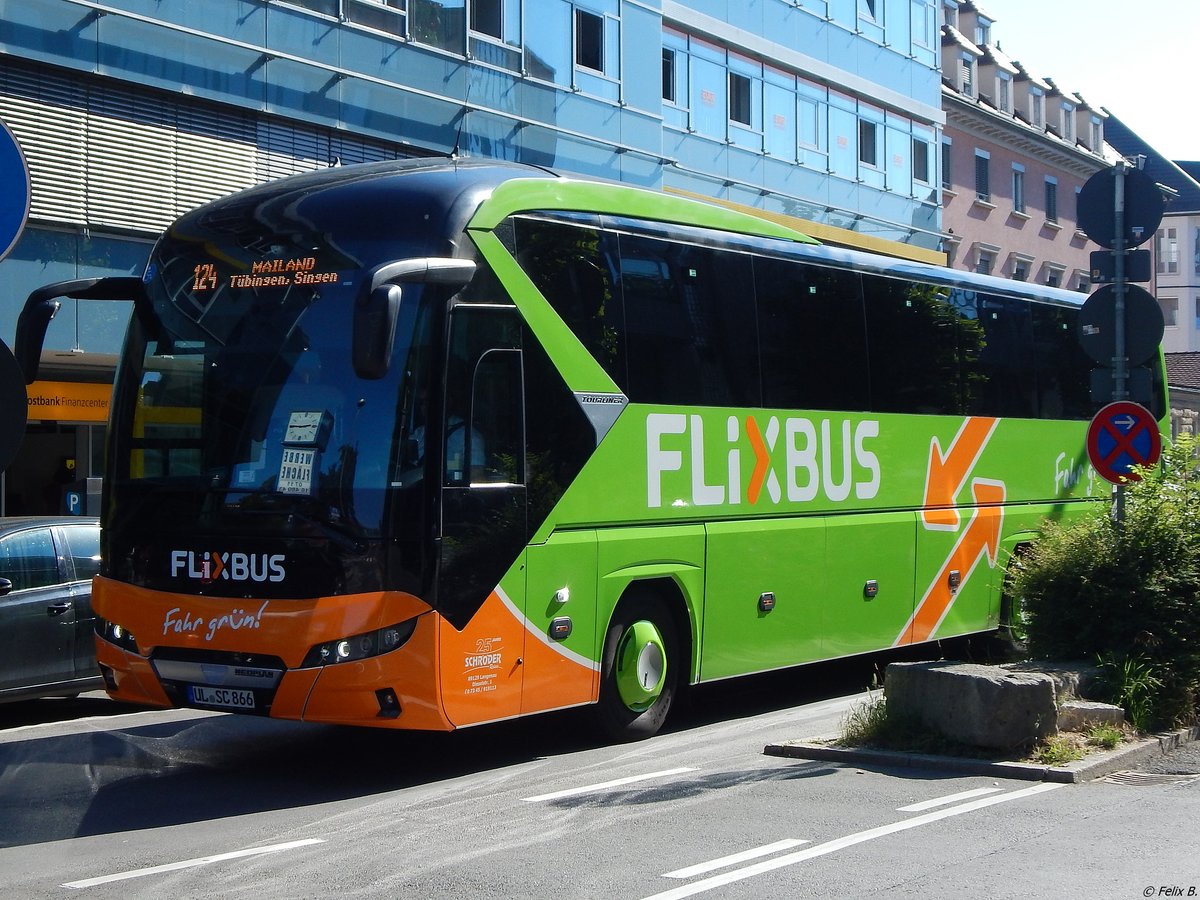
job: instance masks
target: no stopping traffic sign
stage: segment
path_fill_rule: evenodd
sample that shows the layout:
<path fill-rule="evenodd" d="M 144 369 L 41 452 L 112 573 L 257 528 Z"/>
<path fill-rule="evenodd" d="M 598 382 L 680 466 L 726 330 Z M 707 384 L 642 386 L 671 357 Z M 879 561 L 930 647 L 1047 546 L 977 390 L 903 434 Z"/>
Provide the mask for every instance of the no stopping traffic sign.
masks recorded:
<path fill-rule="evenodd" d="M 1158 425 L 1151 413 L 1139 404 L 1127 401 L 1116 401 L 1105 406 L 1092 418 L 1087 435 L 1087 449 L 1090 462 L 1100 476 L 1115 484 L 1138 480 L 1138 476 L 1130 471 L 1135 466 L 1147 466 L 1155 464 L 1161 455 L 1162 443 Z"/>

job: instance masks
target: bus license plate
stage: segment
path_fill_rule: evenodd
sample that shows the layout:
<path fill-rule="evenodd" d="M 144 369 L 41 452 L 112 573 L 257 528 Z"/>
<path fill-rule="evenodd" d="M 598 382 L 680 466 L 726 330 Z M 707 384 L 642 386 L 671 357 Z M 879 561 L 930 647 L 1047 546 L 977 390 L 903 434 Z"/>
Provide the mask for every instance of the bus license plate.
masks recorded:
<path fill-rule="evenodd" d="M 189 686 L 190 699 L 192 703 L 213 706 L 217 706 L 242 709 L 253 709 L 255 705 L 255 699 L 253 691 L 221 688 L 210 688 L 197 685 Z"/>

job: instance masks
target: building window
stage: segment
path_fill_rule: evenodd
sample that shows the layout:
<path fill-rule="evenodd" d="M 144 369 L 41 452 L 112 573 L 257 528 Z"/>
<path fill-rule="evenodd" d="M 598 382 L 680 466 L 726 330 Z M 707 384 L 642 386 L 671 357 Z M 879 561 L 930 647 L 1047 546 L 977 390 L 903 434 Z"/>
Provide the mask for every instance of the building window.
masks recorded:
<path fill-rule="evenodd" d="M 1012 78 L 1006 74 L 1000 74 L 997 79 L 997 105 L 999 110 L 1010 114 L 1012 110 Z"/>
<path fill-rule="evenodd" d="M 990 44 L 990 37 L 991 21 L 982 17 L 978 17 L 975 29 L 975 43 L 979 46 Z"/>
<path fill-rule="evenodd" d="M 1074 144 L 1074 123 L 1075 107 L 1068 103 L 1062 103 L 1062 135 L 1065 140 Z"/>
<path fill-rule="evenodd" d="M 858 6 L 859 8 L 859 15 L 873 19 L 877 19 L 877 8 L 879 5 L 879 0 L 859 0 Z"/>
<path fill-rule="evenodd" d="M 821 149 L 822 119 L 825 108 L 823 104 L 814 98 L 806 96 L 798 96 L 798 131 L 799 141 L 802 146 Z"/>
<path fill-rule="evenodd" d="M 929 145 L 927 141 L 913 137 L 912 142 L 912 165 L 913 177 L 915 181 L 927 184 L 931 182 L 929 166 Z"/>
<path fill-rule="evenodd" d="M 1178 326 L 1178 298 L 1159 297 L 1158 301 L 1162 311 L 1165 326 L 1170 327 Z"/>
<path fill-rule="evenodd" d="M 1020 213 L 1025 213 L 1026 208 L 1024 188 L 1025 178 L 1025 171 L 1023 166 L 1014 163 L 1012 174 L 1012 189 L 1013 211 Z"/>
<path fill-rule="evenodd" d="M 751 85 L 751 79 L 741 74 L 729 72 L 729 117 L 732 121 L 750 127 L 752 123 Z"/>
<path fill-rule="evenodd" d="M 1059 287 L 1061 283 L 1061 271 L 1054 269 L 1052 269 L 1047 273 L 1046 284 L 1051 287 Z"/>
<path fill-rule="evenodd" d="M 410 35 L 415 41 L 457 54 L 465 53 L 466 32 L 460 6 L 458 17 L 451 16 L 443 4 L 437 0 L 410 0 L 408 7 L 409 20 L 408 25 Z"/>
<path fill-rule="evenodd" d="M 662 48 L 662 99 L 675 104 L 676 98 L 676 88 L 675 75 L 676 53 L 674 49 L 668 48 Z"/>
<path fill-rule="evenodd" d="M 989 203 L 991 198 L 989 176 L 990 157 L 985 151 L 976 150 L 975 163 L 975 177 L 976 199 Z"/>
<path fill-rule="evenodd" d="M 1057 196 L 1057 184 L 1055 178 L 1047 177 L 1045 184 L 1045 212 L 1047 221 L 1053 223 L 1058 223 Z"/>
<path fill-rule="evenodd" d="M 1102 121 L 1097 117 L 1092 117 L 1090 122 L 1091 140 L 1091 151 L 1098 153 L 1102 151 L 1103 136 Z"/>
<path fill-rule="evenodd" d="M 873 167 L 877 166 L 878 154 L 877 142 L 878 130 L 876 123 L 860 119 L 858 127 L 859 145 L 858 158 L 861 163 Z"/>
<path fill-rule="evenodd" d="M 942 170 L 941 183 L 943 189 L 952 189 L 951 148 L 953 143 L 949 140 L 943 139 L 941 146 L 941 166 Z"/>
<path fill-rule="evenodd" d="M 1156 236 L 1157 240 L 1156 256 L 1157 260 L 1156 270 L 1160 274 L 1179 274 L 1178 259 L 1179 252 L 1176 228 L 1158 229 Z"/>
<path fill-rule="evenodd" d="M 957 28 L 958 24 L 958 4 L 957 0 L 952 0 L 943 4 L 944 24 L 950 27 Z"/>
<path fill-rule="evenodd" d="M 503 19 L 502 0 L 473 0 L 471 7 L 470 27 L 474 31 L 499 39 L 503 38 Z"/>
<path fill-rule="evenodd" d="M 995 259 L 995 255 L 991 251 L 979 250 L 977 256 L 977 261 L 975 271 L 980 274 L 991 275 L 993 268 Z"/>
<path fill-rule="evenodd" d="M 1028 280 L 1029 268 L 1027 263 L 1022 260 L 1018 260 L 1014 263 L 1012 276 L 1013 280 L 1024 282 Z"/>
<path fill-rule="evenodd" d="M 575 62 L 578 66 L 603 73 L 604 50 L 603 45 L 603 17 L 577 8 L 575 12 Z"/>
<path fill-rule="evenodd" d="M 1040 90 L 1032 90 L 1030 94 L 1030 122 L 1032 126 L 1038 129 L 1044 129 L 1045 125 L 1044 106 L 1044 96 Z"/>
<path fill-rule="evenodd" d="M 974 79 L 975 61 L 973 57 L 969 56 L 964 56 L 960 58 L 960 71 L 961 89 L 963 94 L 970 97 L 975 97 Z"/>

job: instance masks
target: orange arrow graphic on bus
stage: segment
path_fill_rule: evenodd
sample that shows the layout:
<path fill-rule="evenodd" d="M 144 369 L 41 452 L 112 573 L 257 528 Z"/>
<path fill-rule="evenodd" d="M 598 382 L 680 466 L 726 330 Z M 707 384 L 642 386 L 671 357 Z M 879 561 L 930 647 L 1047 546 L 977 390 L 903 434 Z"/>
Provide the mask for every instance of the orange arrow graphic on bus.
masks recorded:
<path fill-rule="evenodd" d="M 957 571 L 961 580 L 959 586 L 965 585 L 973 570 L 986 553 L 990 565 L 994 567 L 1000 540 L 1003 515 L 1003 503 L 1006 493 L 1003 483 L 977 479 L 972 482 L 972 491 L 977 507 L 971 520 L 914 611 L 913 615 L 896 640 L 897 645 L 925 641 L 934 633 L 955 599 L 956 589 L 951 587 L 951 573 Z"/>
<path fill-rule="evenodd" d="M 746 421 L 747 435 L 750 441 L 755 457 L 755 464 L 747 494 L 748 501 L 752 504 L 757 504 L 764 483 L 767 477 L 770 466 L 770 456 L 757 423 L 753 417 L 749 416 Z"/>
<path fill-rule="evenodd" d="M 936 437 L 931 439 L 930 453 L 922 518 L 927 529 L 954 531 L 959 527 L 959 514 L 954 508 L 955 500 L 998 423 L 998 419 L 989 417 L 968 417 L 944 454 Z"/>

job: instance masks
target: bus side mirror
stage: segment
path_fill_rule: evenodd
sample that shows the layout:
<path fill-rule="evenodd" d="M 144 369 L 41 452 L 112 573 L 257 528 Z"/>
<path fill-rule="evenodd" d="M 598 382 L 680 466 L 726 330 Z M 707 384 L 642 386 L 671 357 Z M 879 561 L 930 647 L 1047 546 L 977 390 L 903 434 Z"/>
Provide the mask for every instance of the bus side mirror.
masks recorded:
<path fill-rule="evenodd" d="M 368 274 L 363 291 L 354 304 L 352 354 L 354 370 L 360 378 L 375 380 L 382 378 L 388 371 L 401 302 L 402 283 L 449 285 L 458 288 L 465 286 L 475 274 L 477 264 L 467 259 L 434 257 L 399 260 L 379 265 Z"/>
<path fill-rule="evenodd" d="M 32 384 L 37 378 L 40 365 L 40 358 L 49 324 L 61 308 L 61 301 L 48 297 L 30 297 L 19 316 L 16 328 L 13 351 L 27 384 Z"/>
<path fill-rule="evenodd" d="M 352 355 L 355 372 L 361 378 L 375 380 L 382 378 L 388 371 L 401 303 L 402 289 L 398 284 L 391 283 L 381 285 L 360 296 L 355 305 L 353 316 L 353 336 Z"/>
<path fill-rule="evenodd" d="M 148 299 L 142 279 L 130 276 L 111 276 L 109 277 L 78 279 L 50 284 L 34 290 L 28 297 L 18 318 L 13 351 L 28 384 L 32 384 L 37 378 L 45 336 L 50 322 L 61 307 L 60 297 L 77 299 L 134 301 L 135 311 L 143 311 Z"/>

